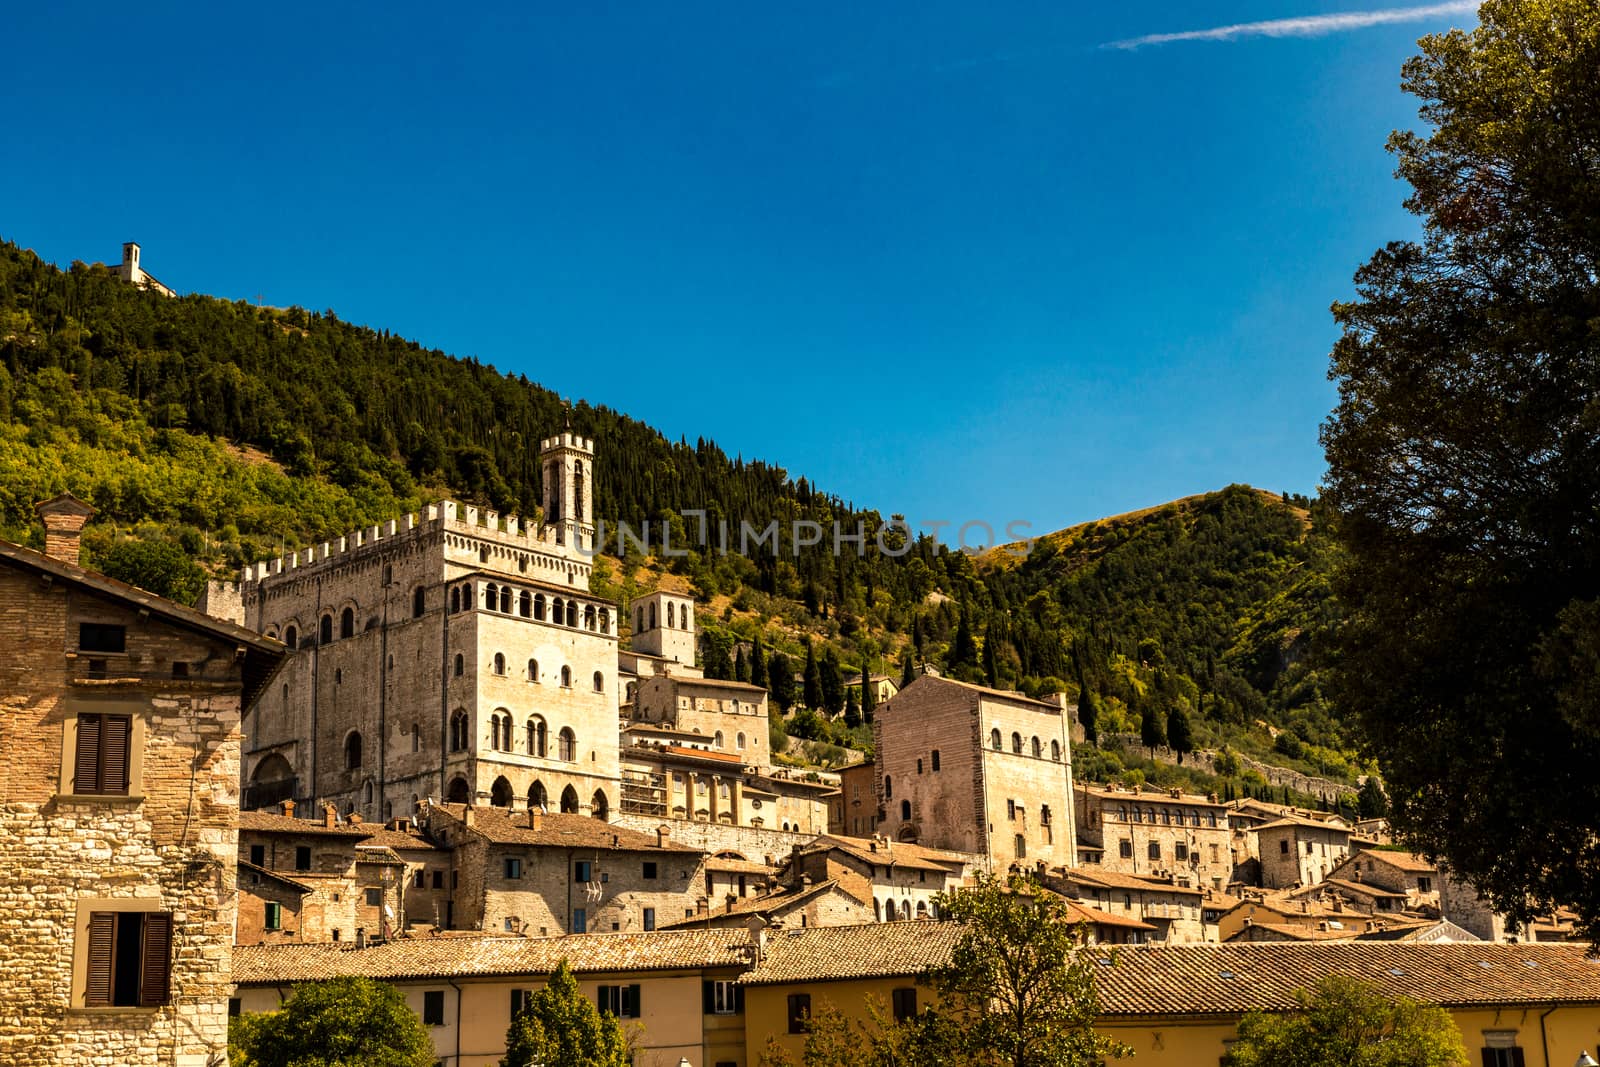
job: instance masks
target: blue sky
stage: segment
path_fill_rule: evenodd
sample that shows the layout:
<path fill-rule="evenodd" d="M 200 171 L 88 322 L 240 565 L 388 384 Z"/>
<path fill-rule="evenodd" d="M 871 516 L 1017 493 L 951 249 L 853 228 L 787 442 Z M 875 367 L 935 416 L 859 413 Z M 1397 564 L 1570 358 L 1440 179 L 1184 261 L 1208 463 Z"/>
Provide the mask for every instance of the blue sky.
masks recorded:
<path fill-rule="evenodd" d="M 1324 470 L 1316 433 L 1335 397 L 1326 377 L 1331 302 L 1350 294 L 1352 272 L 1380 243 L 1415 233 L 1382 141 L 1393 127 L 1415 124 L 1415 102 L 1399 93 L 1399 68 L 1421 34 L 1474 22 L 1467 11 L 1298 38 L 1255 35 L 1119 49 L 1098 46 L 1143 35 L 1390 6 L 1352 1 L 994 5 L 937 1 L 914 5 L 409 5 L 127 6 L 50 13 L 31 5 L 6 15 L 8 163 L 0 169 L 0 234 L 56 262 L 117 259 L 122 240 L 141 241 L 147 268 L 176 289 L 321 309 L 489 363 L 681 434 L 779 464 L 852 501 L 922 520 L 1028 521 L 1036 532 L 1238 482 L 1311 493 Z"/>

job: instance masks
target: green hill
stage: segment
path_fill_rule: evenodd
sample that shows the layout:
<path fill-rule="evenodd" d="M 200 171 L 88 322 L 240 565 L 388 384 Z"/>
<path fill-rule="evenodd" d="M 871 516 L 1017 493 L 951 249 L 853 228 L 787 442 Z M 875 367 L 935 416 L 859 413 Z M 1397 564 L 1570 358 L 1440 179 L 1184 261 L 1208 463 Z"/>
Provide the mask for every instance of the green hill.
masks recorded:
<path fill-rule="evenodd" d="M 162 592 L 191 598 L 203 578 L 375 523 L 447 495 L 533 516 L 540 496 L 537 443 L 564 422 L 597 440 L 596 514 L 613 521 L 673 523 L 675 544 L 690 543 L 697 526 L 680 515 L 691 508 L 757 525 L 801 519 L 877 530 L 883 519 L 766 463 L 729 456 L 709 440 L 674 441 L 620 412 L 580 402 L 568 412 L 557 395 L 533 382 L 323 313 L 263 308 L 201 296 L 168 299 L 126 286 L 99 264 L 59 270 L 11 243 L 0 248 L 0 536 L 38 543 L 31 503 L 68 488 L 99 509 L 84 539 L 91 563 Z M 789 655 L 798 671 L 811 642 L 825 711 L 845 711 L 839 677 L 862 667 L 897 676 L 906 655 L 959 676 L 1034 692 L 1090 685 L 1108 734 L 1182 708 L 1201 742 L 1227 741 L 1247 751 L 1271 752 L 1273 728 L 1292 727 L 1279 758 L 1330 767 L 1348 745 L 1336 716 L 1322 704 L 1306 655 L 1327 615 L 1325 550 L 1314 507 L 1234 487 L 1043 537 L 1025 559 L 968 556 L 921 537 L 902 557 L 841 555 L 812 548 L 746 558 L 698 550 L 681 559 L 615 558 L 596 569 L 598 590 L 622 598 L 665 581 L 693 591 L 702 605 L 708 670 L 749 673 L 754 644 Z M 867 735 L 812 717 L 794 728 L 857 743 Z"/>

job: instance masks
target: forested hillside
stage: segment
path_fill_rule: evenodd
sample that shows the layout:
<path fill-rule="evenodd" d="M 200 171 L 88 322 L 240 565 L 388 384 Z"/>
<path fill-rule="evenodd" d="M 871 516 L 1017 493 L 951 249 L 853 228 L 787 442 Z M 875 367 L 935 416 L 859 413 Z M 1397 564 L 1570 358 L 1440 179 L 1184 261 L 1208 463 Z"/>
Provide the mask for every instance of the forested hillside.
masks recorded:
<path fill-rule="evenodd" d="M 99 265 L 59 270 L 9 243 L 0 252 L 0 536 L 38 543 L 31 503 L 68 488 L 100 510 L 84 541 L 94 565 L 162 592 L 192 598 L 204 576 L 335 536 L 447 495 L 533 516 L 540 496 L 537 442 L 566 422 L 597 440 L 596 514 L 610 521 L 673 523 L 674 543 L 691 543 L 698 524 L 680 517 L 686 508 L 757 525 L 803 519 L 876 529 L 882 520 L 768 464 L 725 455 L 712 441 L 672 442 L 639 420 L 580 401 L 567 412 L 558 396 L 535 383 L 322 313 L 261 308 L 199 296 L 170 299 L 136 290 Z M 665 579 L 691 588 L 704 607 L 707 669 L 764 680 L 800 673 L 792 697 L 773 682 L 775 700 L 823 712 L 791 722 L 796 732 L 860 741 L 862 715 L 841 679 L 861 667 L 899 677 L 908 658 L 968 678 L 1032 692 L 1087 689 L 1086 710 L 1096 733 L 1141 732 L 1148 744 L 1173 731 L 1174 748 L 1222 742 L 1343 777 L 1348 740 L 1321 699 L 1307 655 L 1327 612 L 1326 553 L 1314 506 L 1236 487 L 1133 515 L 1086 525 L 1042 539 L 1025 559 L 968 557 L 922 537 L 903 556 L 841 554 L 810 548 L 748 558 L 705 551 L 666 561 L 624 556 L 596 569 L 600 591 L 623 598 Z"/>

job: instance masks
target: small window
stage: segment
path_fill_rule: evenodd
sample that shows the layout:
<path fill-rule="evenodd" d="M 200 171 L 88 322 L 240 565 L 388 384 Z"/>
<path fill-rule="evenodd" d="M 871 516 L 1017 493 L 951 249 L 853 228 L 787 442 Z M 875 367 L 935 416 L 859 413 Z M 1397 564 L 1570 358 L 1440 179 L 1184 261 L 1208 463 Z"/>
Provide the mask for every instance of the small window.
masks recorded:
<path fill-rule="evenodd" d="M 799 1034 L 808 1032 L 811 1013 L 811 999 L 809 994 L 792 994 L 787 997 L 787 1029 L 790 1034 Z"/>
<path fill-rule="evenodd" d="M 129 785 L 132 733 L 132 716 L 83 713 L 77 716 L 72 793 L 80 795 L 128 795 Z"/>
<path fill-rule="evenodd" d="M 585 909 L 579 908 L 573 910 L 573 917 L 571 927 L 573 933 L 580 934 L 587 932 L 587 915 Z"/>
<path fill-rule="evenodd" d="M 1026 840 L 1023 834 L 1019 833 L 1014 836 L 1014 853 L 1016 858 L 1020 860 L 1026 858 Z"/>
<path fill-rule="evenodd" d="M 515 857 L 504 857 L 504 877 L 507 879 L 520 879 L 522 876 L 522 859 Z"/>
<path fill-rule="evenodd" d="M 249 862 L 257 866 L 265 867 L 265 846 L 259 844 L 249 845 Z"/>
<path fill-rule="evenodd" d="M 454 656 L 453 669 L 455 678 L 464 676 L 464 654 L 458 653 Z"/>
<path fill-rule="evenodd" d="M 426 889 L 426 873 L 423 869 L 419 869 L 414 872 L 413 881 L 413 888 L 422 889 Z"/>
<path fill-rule="evenodd" d="M 995 751 L 1002 751 L 1002 743 L 1001 734 L 998 728 L 991 730 L 990 739 L 991 748 Z"/>
<path fill-rule="evenodd" d="M 319 643 L 325 645 L 331 643 L 333 639 L 333 618 L 331 614 L 327 614 L 322 616 L 319 623 Z"/>
<path fill-rule="evenodd" d="M 420 617 L 425 613 L 426 607 L 426 592 L 424 587 L 420 586 L 413 591 L 412 614 L 414 618 Z"/>
<path fill-rule="evenodd" d="M 901 817 L 902 821 L 909 821 L 912 817 L 912 808 L 910 800 L 901 800 Z"/>
<path fill-rule="evenodd" d="M 382 888 L 370 887 L 365 890 L 365 902 L 367 907 L 380 907 L 384 904 L 382 897 L 383 893 Z"/>
<path fill-rule="evenodd" d="M 1038 737 L 1031 738 L 1031 755 L 1035 758 L 1040 758 L 1042 754 L 1041 742 Z"/>
<path fill-rule="evenodd" d="M 79 650 L 89 652 L 124 653 L 126 648 L 126 628 L 121 625 L 98 623 L 79 623 Z"/>
<path fill-rule="evenodd" d="M 309 871 L 312 867 L 312 849 L 308 846 L 297 846 L 295 850 L 295 869 L 298 871 Z"/>
<path fill-rule="evenodd" d="M 352 732 L 347 738 L 345 744 L 345 762 L 347 770 L 358 770 L 362 765 L 363 758 L 362 743 L 362 738 L 359 732 Z"/>
<path fill-rule="evenodd" d="M 941 759 L 940 750 L 932 750 L 931 755 L 931 770 L 934 772 L 939 772 L 941 768 Z"/>
<path fill-rule="evenodd" d="M 924 773 L 924 763 L 923 759 L 919 758 L 916 761 L 916 772 L 919 776 Z"/>
<path fill-rule="evenodd" d="M 1174 846 L 1174 859 L 1179 862 L 1186 862 L 1188 859 L 1188 848 L 1186 843 L 1182 842 L 1177 842 Z"/>
<path fill-rule="evenodd" d="M 1121 839 L 1119 843 L 1119 854 L 1122 859 L 1131 859 L 1133 856 L 1133 842 L 1129 839 Z"/>
<path fill-rule="evenodd" d="M 917 1014 L 917 992 L 915 988 L 907 987 L 902 987 L 892 990 L 892 1006 L 894 1017 L 897 1022 L 909 1020 Z"/>
<path fill-rule="evenodd" d="M 1160 841 L 1152 841 L 1148 843 L 1148 859 L 1160 861 L 1162 855 L 1162 850 Z"/>
<path fill-rule="evenodd" d="M 340 621 L 340 635 L 341 639 L 353 638 L 355 625 L 355 619 L 353 609 L 348 606 L 342 610 Z"/>
<path fill-rule="evenodd" d="M 658 876 L 658 870 L 656 861 L 644 861 L 642 865 L 642 877 L 647 880 L 655 880 Z"/>
<path fill-rule="evenodd" d="M 574 865 L 574 881 L 580 883 L 589 883 L 592 879 L 592 865 L 590 861 L 576 861 Z"/>
<path fill-rule="evenodd" d="M 169 998 L 172 916 L 162 912 L 92 912 L 89 917 L 87 960 L 83 1002 L 85 1007 L 155 1007 L 166 1004 Z"/>
<path fill-rule="evenodd" d="M 602 692 L 604 688 L 603 675 L 599 670 L 593 673 L 593 688 L 595 692 Z"/>
<path fill-rule="evenodd" d="M 656 913 L 654 908 L 650 907 L 643 908 L 643 929 L 646 931 L 654 931 L 656 928 Z"/>
<path fill-rule="evenodd" d="M 433 1026 L 442 1026 L 445 1022 L 445 995 L 443 990 L 430 990 L 424 992 L 422 1019 L 424 1025 Z"/>
<path fill-rule="evenodd" d="M 704 1010 L 706 1014 L 723 1015 L 732 1015 L 744 1011 L 743 989 L 737 982 L 730 980 L 708 980 L 703 983 L 704 997 Z"/>
<path fill-rule="evenodd" d="M 641 1013 L 641 986 L 637 984 L 630 985 L 600 985 L 597 990 L 597 1006 L 602 1013 L 608 1013 L 622 1019 L 637 1019 Z"/>
<path fill-rule="evenodd" d="M 275 902 L 266 902 L 264 906 L 263 929 L 270 931 L 279 931 L 282 927 L 282 904 Z"/>
<path fill-rule="evenodd" d="M 1020 733 L 1013 732 L 1011 736 L 1011 750 L 1013 754 L 1021 754 L 1023 750 L 1022 745 L 1022 739 Z"/>
<path fill-rule="evenodd" d="M 441 870 L 435 870 L 432 874 L 432 888 L 436 890 L 441 890 L 444 888 L 443 881 L 443 876 L 444 872 Z"/>
<path fill-rule="evenodd" d="M 1061 746 L 1059 741 L 1052 740 L 1051 745 L 1051 759 L 1059 763 L 1061 759 Z"/>
<path fill-rule="evenodd" d="M 887 800 L 893 798 L 892 781 L 892 776 L 885 775 L 884 780 L 884 798 Z"/>
<path fill-rule="evenodd" d="M 186 661 L 173 661 L 171 665 L 171 676 L 175 679 L 185 679 L 190 677 L 190 664 Z"/>
<path fill-rule="evenodd" d="M 1289 851 L 1289 842 L 1286 840 L 1280 840 L 1280 854 L 1287 854 Z"/>
<path fill-rule="evenodd" d="M 527 666 L 528 681 L 535 683 L 539 682 L 539 671 L 537 659 L 529 659 Z"/>
<path fill-rule="evenodd" d="M 572 678 L 570 666 L 563 665 L 560 674 L 561 681 L 560 683 L 563 688 L 570 688 L 572 683 Z"/>
<path fill-rule="evenodd" d="M 494 655 L 493 662 L 493 673 L 503 677 L 506 673 L 506 662 L 504 654 L 498 652 Z"/>

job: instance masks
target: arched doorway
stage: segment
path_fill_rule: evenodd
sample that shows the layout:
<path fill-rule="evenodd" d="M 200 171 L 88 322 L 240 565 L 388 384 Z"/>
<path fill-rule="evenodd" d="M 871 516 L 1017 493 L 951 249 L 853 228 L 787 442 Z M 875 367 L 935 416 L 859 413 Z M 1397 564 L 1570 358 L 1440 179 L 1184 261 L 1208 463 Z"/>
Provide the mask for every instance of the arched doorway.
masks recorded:
<path fill-rule="evenodd" d="M 470 799 L 470 791 L 468 783 L 464 776 L 456 776 L 449 784 L 446 795 L 446 799 L 448 803 L 467 804 Z"/>
<path fill-rule="evenodd" d="M 536 781 L 529 787 L 528 798 L 529 810 L 542 811 L 547 810 L 548 804 L 547 792 L 542 782 Z"/>
<path fill-rule="evenodd" d="M 591 816 L 603 820 L 608 818 L 609 812 L 608 800 L 603 790 L 596 789 L 591 801 Z"/>
<path fill-rule="evenodd" d="M 496 777 L 491 789 L 491 805 L 500 808 L 510 808 L 513 794 L 512 786 L 504 776 Z"/>
<path fill-rule="evenodd" d="M 579 812 L 579 803 L 578 796 L 574 788 L 569 785 L 563 790 L 560 803 L 560 812 L 575 814 Z"/>

